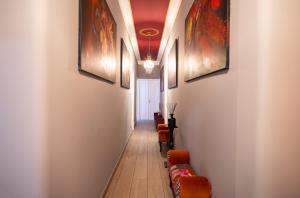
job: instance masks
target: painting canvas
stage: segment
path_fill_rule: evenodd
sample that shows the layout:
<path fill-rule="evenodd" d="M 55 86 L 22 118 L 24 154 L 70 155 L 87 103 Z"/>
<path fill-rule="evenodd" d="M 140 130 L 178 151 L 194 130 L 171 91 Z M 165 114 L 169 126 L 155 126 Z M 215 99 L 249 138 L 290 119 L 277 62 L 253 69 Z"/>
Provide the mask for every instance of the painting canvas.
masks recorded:
<path fill-rule="evenodd" d="M 121 87 L 129 89 L 130 87 L 130 55 L 127 47 L 123 39 L 121 39 L 121 78 L 120 83 L 121 81 Z"/>
<path fill-rule="evenodd" d="M 115 82 L 116 74 L 116 44 L 117 26 L 112 14 L 105 0 L 80 0 L 80 19 L 79 42 L 79 70 L 86 72 L 110 82 Z"/>
<path fill-rule="evenodd" d="M 178 39 L 176 39 L 169 53 L 168 58 L 168 87 L 169 89 L 176 88 L 178 85 Z"/>
<path fill-rule="evenodd" d="M 164 92 L 164 66 L 161 66 L 160 75 L 160 92 Z"/>
<path fill-rule="evenodd" d="M 222 70 L 228 69 L 229 61 L 229 0 L 195 0 L 187 16 L 185 23 L 185 68 L 184 73 L 185 81 L 189 81 L 211 73 L 213 73 Z"/>

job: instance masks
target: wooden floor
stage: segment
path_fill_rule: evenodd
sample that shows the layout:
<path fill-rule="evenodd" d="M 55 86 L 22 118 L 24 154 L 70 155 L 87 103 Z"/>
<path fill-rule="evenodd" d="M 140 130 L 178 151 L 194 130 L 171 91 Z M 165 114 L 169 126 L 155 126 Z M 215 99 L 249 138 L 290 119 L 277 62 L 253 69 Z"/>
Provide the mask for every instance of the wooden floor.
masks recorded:
<path fill-rule="evenodd" d="M 172 193 L 169 187 L 169 180 L 167 170 L 164 166 L 165 157 L 164 159 L 159 151 L 158 138 L 153 126 L 153 122 L 144 122 L 138 124 L 131 137 L 118 167 L 107 190 L 105 198 L 148 198 L 172 198 Z"/>

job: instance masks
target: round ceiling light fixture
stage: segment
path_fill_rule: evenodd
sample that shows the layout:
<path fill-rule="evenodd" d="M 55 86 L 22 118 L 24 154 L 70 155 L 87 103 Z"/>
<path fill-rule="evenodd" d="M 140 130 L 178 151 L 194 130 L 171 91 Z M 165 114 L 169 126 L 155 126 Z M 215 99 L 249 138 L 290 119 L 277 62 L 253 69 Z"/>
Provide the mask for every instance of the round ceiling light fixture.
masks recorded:
<path fill-rule="evenodd" d="M 152 37 L 159 35 L 160 31 L 158 29 L 154 28 L 143 28 L 139 30 L 139 33 L 141 36 Z"/>
<path fill-rule="evenodd" d="M 148 55 L 146 60 L 144 62 L 144 68 L 147 74 L 148 74 L 152 73 L 152 69 L 153 70 L 155 65 L 154 64 L 154 63 L 151 58 L 152 57 Z"/>
<path fill-rule="evenodd" d="M 144 62 L 144 68 L 146 72 L 146 73 L 150 74 L 154 68 L 154 65 L 155 67 L 153 60 L 152 62 L 150 47 L 150 38 L 152 37 L 149 37 L 149 42 L 147 58 Z"/>

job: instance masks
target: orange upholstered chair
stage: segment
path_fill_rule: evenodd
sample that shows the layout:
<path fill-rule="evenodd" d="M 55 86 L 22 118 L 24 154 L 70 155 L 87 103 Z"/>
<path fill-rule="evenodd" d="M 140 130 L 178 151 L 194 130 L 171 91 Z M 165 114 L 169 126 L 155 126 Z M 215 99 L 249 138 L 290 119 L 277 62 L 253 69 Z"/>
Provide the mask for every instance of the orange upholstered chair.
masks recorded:
<path fill-rule="evenodd" d="M 168 150 L 168 165 L 170 181 L 170 186 L 172 190 L 174 197 L 187 198 L 211 198 L 211 185 L 206 177 L 197 176 L 193 169 L 190 165 L 190 158 L 188 150 Z"/>
<path fill-rule="evenodd" d="M 159 116 L 159 112 L 154 112 L 154 119 L 158 117 Z"/>
<path fill-rule="evenodd" d="M 154 125 L 156 128 L 157 124 L 157 119 L 160 115 L 160 113 L 159 112 L 155 112 L 154 115 Z"/>
<path fill-rule="evenodd" d="M 170 141 L 170 137 L 169 130 L 159 130 L 158 133 L 159 142 L 160 150 L 161 153 L 162 149 L 162 143 L 164 143 L 164 142 L 168 144 L 166 145 L 168 145 Z"/>
<path fill-rule="evenodd" d="M 165 122 L 163 117 L 158 117 L 156 121 L 156 127 L 157 129 L 159 124 L 164 124 L 164 122 Z"/>
<path fill-rule="evenodd" d="M 157 127 L 157 131 L 164 130 L 168 130 L 169 129 L 167 124 L 158 124 Z"/>
<path fill-rule="evenodd" d="M 168 159 L 167 163 L 168 161 L 168 167 L 170 167 L 177 164 L 188 164 L 190 163 L 189 152 L 188 150 L 169 150 L 167 154 Z"/>

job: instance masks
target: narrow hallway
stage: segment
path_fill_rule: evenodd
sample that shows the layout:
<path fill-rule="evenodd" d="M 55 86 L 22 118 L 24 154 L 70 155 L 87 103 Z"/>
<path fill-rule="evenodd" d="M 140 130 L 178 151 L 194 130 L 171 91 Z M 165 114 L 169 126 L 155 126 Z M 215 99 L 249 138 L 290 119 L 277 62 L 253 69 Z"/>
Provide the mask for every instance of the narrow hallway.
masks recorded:
<path fill-rule="evenodd" d="M 172 193 L 169 186 L 169 181 L 167 169 L 164 168 L 164 160 L 159 151 L 159 147 L 157 142 L 158 138 L 152 122 L 145 121 L 138 123 L 130 138 L 119 165 L 113 177 L 106 193 L 105 198 L 140 197 L 162 197 L 166 197 L 164 198 L 172 197 Z"/>
<path fill-rule="evenodd" d="M 152 0 L 3 0 L 0 4 L 0 154 L 0 198 L 220 198 L 300 198 L 300 38 L 300 0 Z"/>

